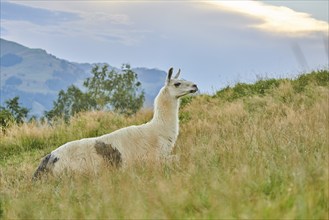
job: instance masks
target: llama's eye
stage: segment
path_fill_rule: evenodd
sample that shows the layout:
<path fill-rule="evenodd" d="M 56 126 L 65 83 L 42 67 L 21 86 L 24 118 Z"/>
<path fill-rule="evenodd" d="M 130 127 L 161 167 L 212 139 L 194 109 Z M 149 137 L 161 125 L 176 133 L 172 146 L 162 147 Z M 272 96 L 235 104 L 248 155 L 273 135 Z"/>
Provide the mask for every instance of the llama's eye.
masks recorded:
<path fill-rule="evenodd" d="M 181 83 L 178 82 L 173 84 L 175 85 L 173 86 L 177 87 L 181 85 Z"/>

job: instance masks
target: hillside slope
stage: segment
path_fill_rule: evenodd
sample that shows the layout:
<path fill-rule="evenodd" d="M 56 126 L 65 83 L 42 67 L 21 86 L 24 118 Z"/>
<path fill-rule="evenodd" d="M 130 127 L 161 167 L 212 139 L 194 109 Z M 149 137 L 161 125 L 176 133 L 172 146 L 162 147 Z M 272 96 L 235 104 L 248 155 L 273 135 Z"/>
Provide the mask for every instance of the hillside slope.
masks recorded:
<path fill-rule="evenodd" d="M 180 157 L 179 162 L 158 164 L 140 163 L 122 170 L 106 170 L 97 176 L 65 176 L 61 179 L 50 178 L 34 183 L 30 182 L 31 176 L 41 157 L 65 142 L 86 137 L 98 136 L 128 125 L 146 123 L 152 116 L 152 112 L 139 112 L 136 116 L 127 118 L 107 112 L 94 112 L 84 113 L 72 118 L 69 124 L 60 123 L 50 126 L 44 124 L 32 123 L 10 128 L 6 134 L 1 134 L 0 157 L 1 174 L 0 179 L 0 217 L 7 219 L 80 218 L 171 219 L 191 218 L 220 219 L 234 218 L 257 219 L 324 219 L 328 217 L 329 185 L 328 181 L 329 145 L 329 75 L 328 71 L 317 71 L 294 80 L 263 80 L 251 85 L 241 84 L 219 91 L 215 96 L 201 95 L 183 99 L 180 114 L 180 132 L 174 153 Z"/>
<path fill-rule="evenodd" d="M 31 110 L 31 115 L 41 116 L 45 110 L 50 110 L 54 101 L 57 97 L 58 93 L 61 89 L 65 89 L 72 84 L 74 84 L 81 88 L 83 80 L 91 75 L 90 73 L 94 64 L 84 63 L 76 63 L 67 61 L 54 56 L 41 49 L 32 49 L 16 43 L 2 39 L 0 39 L 1 56 L 0 63 L 1 76 L 0 85 L 0 103 L 2 106 L 5 101 L 18 95 L 23 106 Z M 137 73 L 140 80 L 146 96 L 145 106 L 152 106 L 152 101 L 162 86 L 166 73 L 162 70 L 143 68 L 132 69 Z"/>

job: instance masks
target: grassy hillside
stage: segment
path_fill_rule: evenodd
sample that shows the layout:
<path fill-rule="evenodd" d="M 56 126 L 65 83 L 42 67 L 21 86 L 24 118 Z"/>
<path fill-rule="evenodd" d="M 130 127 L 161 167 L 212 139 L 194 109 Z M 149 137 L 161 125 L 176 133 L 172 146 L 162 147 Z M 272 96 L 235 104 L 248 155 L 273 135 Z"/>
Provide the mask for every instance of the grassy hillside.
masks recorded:
<path fill-rule="evenodd" d="M 32 183 L 31 176 L 41 157 L 65 142 L 81 138 L 101 135 L 131 124 L 141 124 L 153 117 L 150 111 L 139 112 L 135 117 L 127 118 L 110 113 L 98 112 L 81 114 L 72 119 L 69 125 L 59 122 L 51 127 L 34 123 L 26 124 L 20 127 L 13 127 L 5 134 L 1 134 L 0 159 L 0 218 L 8 219 L 19 218 L 23 219 L 64 218 L 76 219 L 87 218 L 128 218 L 132 219 L 143 218 L 239 218 L 258 219 L 271 218 L 324 219 L 328 218 L 329 185 L 328 181 L 329 113 L 329 71 L 320 71 L 300 76 L 297 80 L 262 80 L 253 85 L 241 84 L 219 91 L 213 96 L 202 95 L 182 100 L 180 132 L 174 153 L 180 156 L 180 162 L 173 164 L 137 164 L 124 170 L 104 170 L 99 176 L 70 176 L 60 180 L 53 178 Z"/>

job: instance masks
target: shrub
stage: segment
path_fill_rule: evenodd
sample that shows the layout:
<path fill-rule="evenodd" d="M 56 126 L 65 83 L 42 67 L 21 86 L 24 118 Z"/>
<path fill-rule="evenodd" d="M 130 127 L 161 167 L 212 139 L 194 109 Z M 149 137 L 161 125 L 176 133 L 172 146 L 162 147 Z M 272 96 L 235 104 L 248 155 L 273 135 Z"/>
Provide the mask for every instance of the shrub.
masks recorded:
<path fill-rule="evenodd" d="M 227 87 L 217 92 L 214 97 L 220 98 L 225 101 L 232 101 L 236 100 L 240 98 L 255 96 L 264 96 L 272 93 L 273 89 L 277 88 L 284 82 L 290 81 L 292 83 L 294 91 L 298 93 L 305 91 L 307 87 L 311 85 L 320 86 L 329 86 L 329 74 L 328 70 L 320 70 L 318 71 L 314 71 L 310 73 L 300 75 L 297 79 L 293 80 L 285 79 L 274 79 L 260 80 L 253 84 L 238 83 L 233 87 Z"/>
<path fill-rule="evenodd" d="M 328 86 L 329 84 L 329 74 L 328 70 L 320 70 L 318 71 L 314 71 L 309 74 L 304 74 L 300 75 L 297 79 L 293 81 L 293 86 L 295 91 L 299 93 L 306 90 L 304 89 L 309 85 Z"/>

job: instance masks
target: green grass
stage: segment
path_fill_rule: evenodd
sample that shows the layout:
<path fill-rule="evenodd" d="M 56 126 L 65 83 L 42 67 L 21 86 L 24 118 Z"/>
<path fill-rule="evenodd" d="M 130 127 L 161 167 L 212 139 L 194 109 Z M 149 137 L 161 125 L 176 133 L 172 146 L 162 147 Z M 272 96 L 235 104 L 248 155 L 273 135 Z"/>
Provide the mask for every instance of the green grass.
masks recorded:
<path fill-rule="evenodd" d="M 66 176 L 60 179 L 50 177 L 37 182 L 31 182 L 31 176 L 41 157 L 65 142 L 85 137 L 98 136 L 128 125 L 144 123 L 152 117 L 151 111 L 140 112 L 135 117 L 125 118 L 115 114 L 103 112 L 84 113 L 72 118 L 69 124 L 59 122 L 52 126 L 32 123 L 10 128 L 7 133 L 1 135 L 0 158 L 0 218 L 9 219 L 87 219 L 107 219 L 111 218 L 148 219 L 160 218 L 173 219 L 191 218 L 218 219 L 236 218 L 259 219 L 328 219 L 329 201 L 328 165 L 329 147 L 329 76 L 328 71 L 319 71 L 303 75 L 293 80 L 263 80 L 251 85 L 243 84 L 217 92 L 214 96 L 201 95 L 183 100 L 180 116 L 181 121 L 180 132 L 174 153 L 180 157 L 179 162 L 172 164 L 158 164 L 142 163 L 120 170 L 105 170 L 96 176 Z"/>

